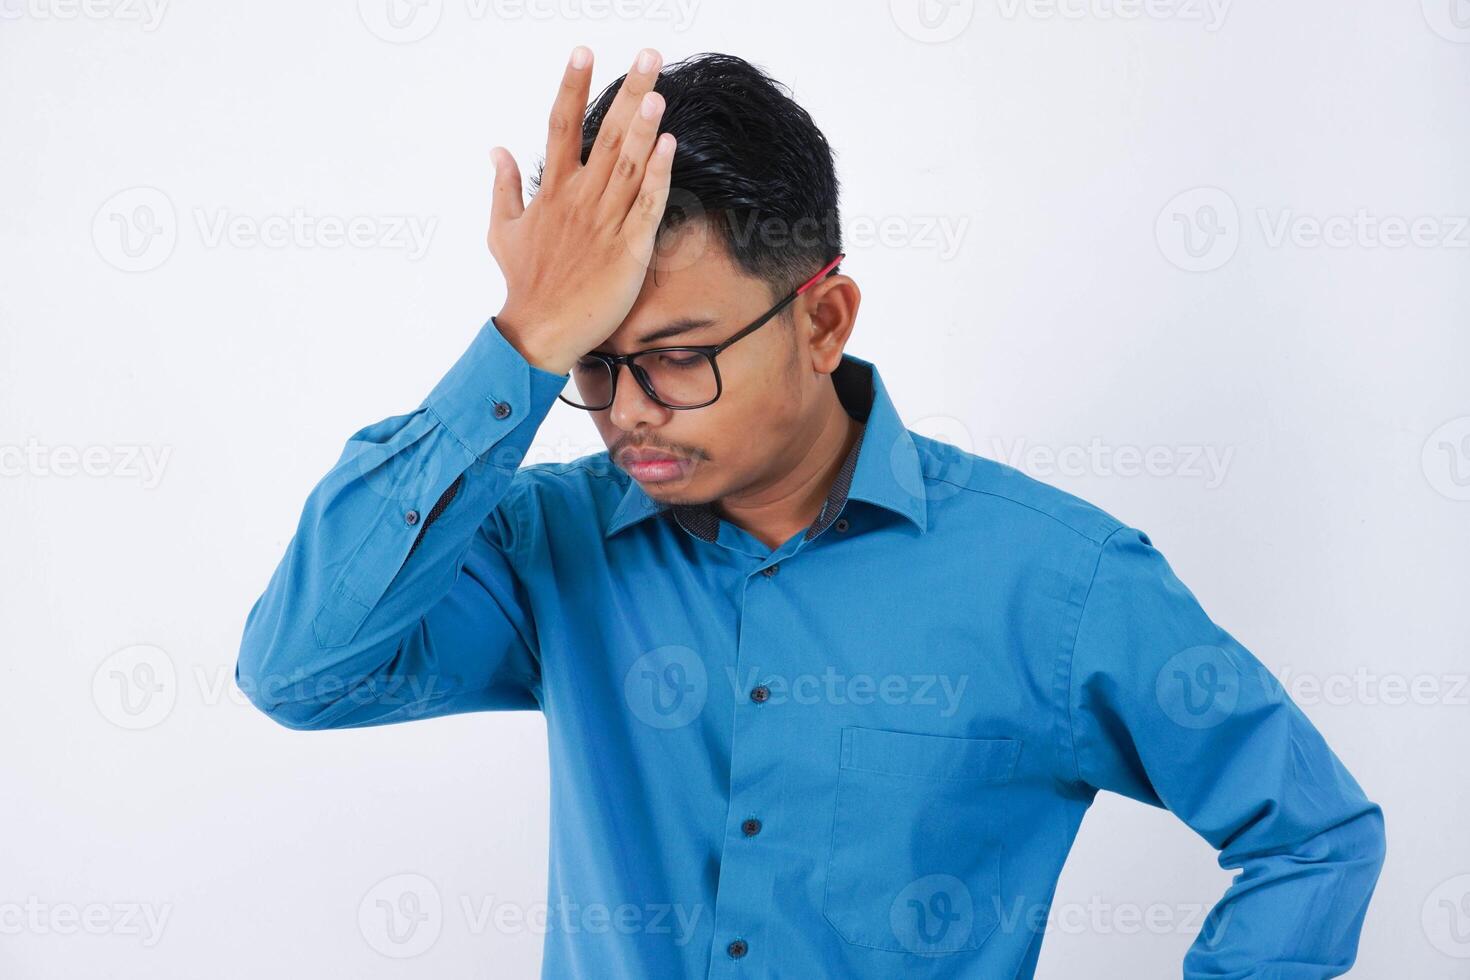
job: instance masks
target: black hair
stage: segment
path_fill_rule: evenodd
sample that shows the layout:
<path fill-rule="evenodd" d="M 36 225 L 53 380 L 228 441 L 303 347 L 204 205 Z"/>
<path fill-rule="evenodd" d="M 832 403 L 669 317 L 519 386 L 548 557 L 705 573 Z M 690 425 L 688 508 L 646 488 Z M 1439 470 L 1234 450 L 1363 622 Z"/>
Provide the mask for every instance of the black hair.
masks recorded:
<path fill-rule="evenodd" d="M 707 51 L 664 66 L 654 86 L 666 102 L 658 130 L 672 132 L 677 139 L 669 196 L 659 234 L 696 219 L 705 219 L 739 269 L 768 283 L 775 299 L 797 287 L 843 250 L 838 206 L 839 190 L 831 147 L 806 110 L 790 98 L 789 90 L 746 59 Z M 587 162 L 603 118 L 627 75 L 608 85 L 590 104 L 583 120 L 581 160 Z M 531 186 L 539 188 L 543 166 L 538 167 Z"/>

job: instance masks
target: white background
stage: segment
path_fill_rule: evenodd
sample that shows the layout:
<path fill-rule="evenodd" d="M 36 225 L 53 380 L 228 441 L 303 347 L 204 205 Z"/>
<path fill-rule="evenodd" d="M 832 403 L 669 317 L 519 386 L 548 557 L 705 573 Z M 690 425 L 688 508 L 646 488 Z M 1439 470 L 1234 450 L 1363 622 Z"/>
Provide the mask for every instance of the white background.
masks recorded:
<path fill-rule="evenodd" d="M 1387 816 L 1389 858 L 1370 909 L 1354 976 L 1444 978 L 1470 975 L 1467 568 L 1470 545 L 1470 228 L 1470 5 L 1461 0 L 1045 2 L 1002 0 L 879 3 L 765 2 L 514 5 L 425 0 L 389 21 L 386 0 L 329 3 L 0 0 L 0 491 L 4 502 L 0 692 L 0 975 L 7 978 L 534 977 L 542 935 L 506 916 L 545 901 L 547 792 L 544 724 L 537 714 L 478 714 L 356 731 L 293 734 L 258 714 L 231 685 L 243 619 L 281 555 L 308 492 L 361 425 L 414 409 L 503 298 L 500 276 L 484 245 L 492 144 L 507 145 L 530 176 L 564 59 L 577 41 L 594 48 L 598 91 L 648 43 L 672 60 L 706 49 L 744 55 L 790 86 L 838 151 L 849 259 L 865 298 L 849 350 L 876 363 L 909 427 L 1017 465 L 1146 530 L 1214 618 L 1272 668 Z M 1061 881 L 1039 977 L 1174 977 L 1203 914 L 1229 883 L 1209 847 L 1169 813 L 1104 795 L 1089 814 Z M 384 957 L 358 913 L 400 874 L 424 876 L 442 901 L 436 936 L 415 959 Z M 558 404 L 528 462 L 565 459 L 603 449 L 586 415 Z M 298 212 L 315 230 L 282 242 L 270 233 Z M 334 244 L 332 223 L 360 219 L 357 244 Z"/>

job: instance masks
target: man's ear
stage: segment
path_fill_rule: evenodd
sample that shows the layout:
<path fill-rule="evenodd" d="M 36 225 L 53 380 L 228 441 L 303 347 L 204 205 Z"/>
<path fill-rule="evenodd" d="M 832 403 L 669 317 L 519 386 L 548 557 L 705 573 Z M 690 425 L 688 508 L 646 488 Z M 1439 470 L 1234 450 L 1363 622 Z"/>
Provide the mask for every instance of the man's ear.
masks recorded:
<path fill-rule="evenodd" d="M 847 276 L 838 274 L 825 277 L 801 296 L 796 314 L 798 326 L 806 330 L 812 357 L 812 368 L 822 373 L 830 373 L 837 367 L 854 326 L 861 299 L 861 293 L 856 281 Z"/>

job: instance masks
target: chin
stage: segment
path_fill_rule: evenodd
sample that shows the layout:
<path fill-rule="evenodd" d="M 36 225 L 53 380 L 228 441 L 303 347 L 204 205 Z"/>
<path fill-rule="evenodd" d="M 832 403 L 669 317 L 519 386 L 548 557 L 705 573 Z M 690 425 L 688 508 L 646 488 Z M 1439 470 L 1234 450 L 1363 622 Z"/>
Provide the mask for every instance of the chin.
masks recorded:
<path fill-rule="evenodd" d="M 710 503 L 704 496 L 688 492 L 687 488 L 665 483 L 658 484 L 640 484 L 649 497 L 660 503 L 667 505 L 692 505 Z"/>
<path fill-rule="evenodd" d="M 647 483 L 638 481 L 649 497 L 662 504 L 669 505 L 690 505 L 707 504 L 713 502 L 709 495 L 693 492 L 691 488 L 694 481 L 689 479 L 685 480 Z"/>

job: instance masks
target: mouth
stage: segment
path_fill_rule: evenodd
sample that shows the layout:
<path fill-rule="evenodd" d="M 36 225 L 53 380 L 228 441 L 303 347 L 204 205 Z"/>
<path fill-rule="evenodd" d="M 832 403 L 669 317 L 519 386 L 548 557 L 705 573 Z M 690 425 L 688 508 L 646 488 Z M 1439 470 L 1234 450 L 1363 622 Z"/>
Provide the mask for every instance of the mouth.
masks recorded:
<path fill-rule="evenodd" d="M 623 456 L 623 465 L 633 478 L 642 483 L 663 483 L 682 479 L 692 471 L 693 461 L 660 453 L 628 453 Z"/>

